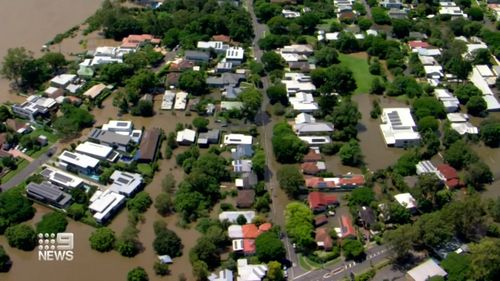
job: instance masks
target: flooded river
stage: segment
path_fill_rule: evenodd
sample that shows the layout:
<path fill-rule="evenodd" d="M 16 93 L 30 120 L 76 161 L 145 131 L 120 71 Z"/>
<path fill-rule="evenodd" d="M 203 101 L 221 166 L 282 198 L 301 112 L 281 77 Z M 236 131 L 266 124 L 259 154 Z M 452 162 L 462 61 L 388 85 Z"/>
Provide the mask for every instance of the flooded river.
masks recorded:
<path fill-rule="evenodd" d="M 42 46 L 48 41 L 54 38 L 56 34 L 64 32 L 72 27 L 81 23 L 97 9 L 103 0 L 19 0 L 15 1 L 9 0 L 0 0 L 0 16 L 1 20 L 0 29 L 0 58 L 3 58 L 8 48 L 17 47 L 24 47 L 32 51 L 36 54 L 39 54 Z M 16 95 L 9 95 L 9 85 L 7 80 L 0 79 L 0 102 L 10 101 L 15 102 L 24 100 Z M 76 46 L 63 45 L 62 48 L 71 49 L 75 48 Z"/>

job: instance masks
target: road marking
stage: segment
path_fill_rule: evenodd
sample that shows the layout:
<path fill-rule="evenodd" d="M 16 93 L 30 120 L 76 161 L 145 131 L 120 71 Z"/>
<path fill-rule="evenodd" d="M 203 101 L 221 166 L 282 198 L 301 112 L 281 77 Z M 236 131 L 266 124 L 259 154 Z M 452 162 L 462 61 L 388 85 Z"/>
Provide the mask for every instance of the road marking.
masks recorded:
<path fill-rule="evenodd" d="M 307 272 L 306 272 L 300 275 L 294 277 L 292 280 L 298 279 L 314 271 L 309 271 Z"/>

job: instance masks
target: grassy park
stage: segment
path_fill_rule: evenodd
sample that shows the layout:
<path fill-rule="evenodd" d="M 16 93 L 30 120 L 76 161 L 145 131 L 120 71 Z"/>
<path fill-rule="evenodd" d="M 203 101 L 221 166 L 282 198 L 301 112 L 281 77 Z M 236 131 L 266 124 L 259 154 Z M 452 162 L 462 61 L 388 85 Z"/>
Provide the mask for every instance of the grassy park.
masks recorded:
<path fill-rule="evenodd" d="M 368 93 L 370 89 L 372 80 L 375 76 L 369 73 L 369 66 L 367 60 L 367 53 L 344 54 L 340 53 L 339 57 L 341 64 L 347 67 L 352 71 L 358 87 L 355 91 L 355 94 Z"/>

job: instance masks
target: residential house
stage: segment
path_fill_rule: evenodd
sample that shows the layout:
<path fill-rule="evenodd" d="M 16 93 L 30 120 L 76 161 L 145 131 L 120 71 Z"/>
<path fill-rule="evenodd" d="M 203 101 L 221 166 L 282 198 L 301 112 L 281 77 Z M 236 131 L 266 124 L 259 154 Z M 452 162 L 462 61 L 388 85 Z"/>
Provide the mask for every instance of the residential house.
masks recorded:
<path fill-rule="evenodd" d="M 402 9 L 403 7 L 403 3 L 399 0 L 384 0 L 378 4 L 381 4 L 379 5 L 387 9 Z"/>
<path fill-rule="evenodd" d="M 236 200 L 236 206 L 239 208 L 251 208 L 255 200 L 255 191 L 251 189 L 246 189 L 244 190 L 238 190 L 238 194 Z"/>
<path fill-rule="evenodd" d="M 194 65 L 195 64 L 191 61 L 183 59 L 180 59 L 170 64 L 169 69 L 170 72 L 182 72 L 184 71 L 193 69 Z"/>
<path fill-rule="evenodd" d="M 382 123 L 380 126 L 385 142 L 388 146 L 401 147 L 405 147 L 418 144 L 421 138 L 416 128 L 416 125 L 414 121 L 409 108 L 383 108 L 381 119 Z"/>
<path fill-rule="evenodd" d="M 448 113 L 447 115 L 447 119 L 451 122 L 450 127 L 461 135 L 468 134 L 473 134 L 477 135 L 479 133 L 479 129 L 475 126 L 470 123 L 469 121 L 469 117 L 467 114 L 463 113 Z"/>
<path fill-rule="evenodd" d="M 439 80 L 443 78 L 444 76 L 443 69 L 441 65 L 423 65 L 424 71 L 427 78 L 429 78 Z"/>
<path fill-rule="evenodd" d="M 304 113 L 311 113 L 318 110 L 319 109 L 319 105 L 315 102 L 313 95 L 311 93 L 299 92 L 295 94 L 295 97 L 289 97 L 289 102 L 292 106 L 292 108 L 296 111 Z"/>
<path fill-rule="evenodd" d="M 110 190 L 103 191 L 97 190 L 90 199 L 90 204 L 88 208 L 93 214 L 94 219 L 99 223 L 103 224 L 109 220 L 111 216 L 118 212 L 119 209 L 125 204 L 126 200 L 125 196 Z"/>
<path fill-rule="evenodd" d="M 317 162 L 322 160 L 322 157 L 320 153 L 319 148 L 310 148 L 308 152 L 303 158 L 303 162 Z"/>
<path fill-rule="evenodd" d="M 404 19 L 408 18 L 408 9 L 397 9 L 391 8 L 387 13 L 390 18 L 393 19 Z"/>
<path fill-rule="evenodd" d="M 437 171 L 441 174 L 444 179 L 445 184 L 448 189 L 452 189 L 457 188 L 463 186 L 463 184 L 459 177 L 457 172 L 456 169 L 447 164 L 441 164 L 437 166 Z"/>
<path fill-rule="evenodd" d="M 325 214 L 321 214 L 314 217 L 314 226 L 317 227 L 321 226 L 328 223 L 328 216 Z"/>
<path fill-rule="evenodd" d="M 231 47 L 226 50 L 225 62 L 229 62 L 236 66 L 240 65 L 243 62 L 244 58 L 244 49 L 241 47 Z"/>
<path fill-rule="evenodd" d="M 224 99 L 231 100 L 235 100 L 239 98 L 239 96 L 243 91 L 241 88 L 232 86 L 233 85 L 226 85 L 228 86 L 224 86 L 224 88 L 222 92 L 222 97 L 223 95 Z"/>
<path fill-rule="evenodd" d="M 229 50 L 229 45 L 222 43 L 224 42 L 218 41 L 198 41 L 197 46 L 198 49 L 209 50 L 213 50 L 217 53 L 224 53 L 228 48 Z"/>
<path fill-rule="evenodd" d="M 30 133 L 33 130 L 29 123 L 21 120 L 15 119 L 8 119 L 5 121 L 5 125 L 9 128 L 11 129 L 15 132 L 19 134 L 26 134 Z"/>
<path fill-rule="evenodd" d="M 411 40 L 410 42 L 409 40 L 407 44 L 412 50 L 422 48 L 426 49 L 431 47 L 431 45 L 427 42 L 420 40 Z"/>
<path fill-rule="evenodd" d="M 220 109 L 222 112 L 227 111 L 235 110 L 239 110 L 243 109 L 243 102 L 237 101 L 221 101 L 220 105 Z"/>
<path fill-rule="evenodd" d="M 253 156 L 254 152 L 253 148 L 251 144 L 239 144 L 241 145 L 236 145 L 236 147 L 231 149 L 232 159 L 234 160 L 238 160 L 244 158 L 248 158 Z"/>
<path fill-rule="evenodd" d="M 339 205 L 339 201 L 337 199 L 336 195 L 333 195 L 315 191 L 308 193 L 308 202 L 310 209 L 314 212 L 322 212 L 326 211 L 329 207 L 336 207 Z"/>
<path fill-rule="evenodd" d="M 364 228 L 369 229 L 376 223 L 376 218 L 375 213 L 372 208 L 366 206 L 362 206 L 360 210 L 358 212 L 359 220 L 361 224 Z"/>
<path fill-rule="evenodd" d="M 294 96 L 300 92 L 307 93 L 311 93 L 317 90 L 312 82 L 311 77 L 302 73 L 293 73 L 285 73 L 285 78 L 281 81 L 286 87 L 288 96 Z"/>
<path fill-rule="evenodd" d="M 200 147 L 207 147 L 211 144 L 217 144 L 219 143 L 220 135 L 220 131 L 217 129 L 212 129 L 210 130 L 206 131 L 208 132 L 199 133 L 197 143 Z"/>
<path fill-rule="evenodd" d="M 230 73 L 226 72 L 227 73 L 222 73 L 220 77 L 212 76 L 207 77 L 206 82 L 209 87 L 218 88 L 223 88 L 227 86 L 238 87 L 241 81 L 245 80 L 245 75 L 241 74 L 234 73 Z"/>
<path fill-rule="evenodd" d="M 62 191 L 56 186 L 48 182 L 43 182 L 39 184 L 34 182 L 30 182 L 26 187 L 26 192 L 28 197 L 35 199 L 39 201 L 53 206 L 57 208 L 64 208 L 68 207 L 71 202 L 72 196 Z"/>
<path fill-rule="evenodd" d="M 300 12 L 298 12 L 286 9 L 283 9 L 282 12 L 282 16 L 286 18 L 296 18 L 301 16 Z"/>
<path fill-rule="evenodd" d="M 83 186 L 83 180 L 80 178 L 68 173 L 62 171 L 53 167 L 47 166 L 39 174 L 46 180 L 60 188 L 66 189 L 70 189 L 79 188 Z"/>
<path fill-rule="evenodd" d="M 232 43 L 231 37 L 227 35 L 220 34 L 218 35 L 213 35 L 211 39 L 214 41 L 220 41 L 224 43 L 228 43 L 226 44 Z"/>
<path fill-rule="evenodd" d="M 469 77 L 469 80 L 481 91 L 483 95 L 482 96 L 485 101 L 487 105 L 487 110 L 491 112 L 496 111 L 500 111 L 500 104 L 492 91 L 489 86 L 487 81 L 483 77 L 480 72 L 478 68 L 473 68 L 473 70 Z"/>
<path fill-rule="evenodd" d="M 451 17 L 451 19 L 463 18 L 467 18 L 467 14 L 463 13 L 463 12 L 459 6 L 454 2 L 450 1 L 440 1 L 439 4 L 440 4 L 440 8 L 438 12 L 438 14 L 443 15 L 447 15 Z"/>
<path fill-rule="evenodd" d="M 253 188 L 258 182 L 258 178 L 255 172 L 244 172 L 246 173 L 241 173 L 239 177 L 235 179 L 235 186 L 239 189 L 246 189 Z"/>
<path fill-rule="evenodd" d="M 475 65 L 474 68 L 488 84 L 490 86 L 494 86 L 496 82 L 497 76 L 488 65 Z"/>
<path fill-rule="evenodd" d="M 350 174 L 339 177 L 325 178 L 319 177 L 305 176 L 305 184 L 307 188 L 313 189 L 317 189 L 321 190 L 323 189 L 327 190 L 329 189 L 334 191 L 339 190 L 351 190 L 364 185 L 365 184 L 365 180 L 363 175 Z"/>
<path fill-rule="evenodd" d="M 305 44 L 294 44 L 285 46 L 282 48 L 280 50 L 281 53 L 294 53 L 296 54 L 309 56 L 313 54 L 314 53 L 314 49 L 311 45 Z"/>
<path fill-rule="evenodd" d="M 99 165 L 99 160 L 95 158 L 83 154 L 71 152 L 66 150 L 58 156 L 58 166 L 65 169 L 65 170 L 77 173 L 81 173 L 85 175 L 92 175 L 96 172 Z"/>
<path fill-rule="evenodd" d="M 78 153 L 84 154 L 97 159 L 106 161 L 113 162 L 117 161 L 119 157 L 119 153 L 115 152 L 112 147 L 95 143 L 93 142 L 87 141 L 85 142 L 80 144 L 76 147 L 75 151 Z"/>
<path fill-rule="evenodd" d="M 137 156 L 137 161 L 142 162 L 152 162 L 156 160 L 157 152 L 160 142 L 162 133 L 160 129 L 156 128 L 148 128 L 145 132 L 141 142 L 137 153 L 138 157 Z"/>
<path fill-rule="evenodd" d="M 226 145 L 237 145 L 244 144 L 251 145 L 253 141 L 253 137 L 249 135 L 239 134 L 226 134 L 223 139 L 223 143 Z"/>
<path fill-rule="evenodd" d="M 103 124 L 102 126 L 102 130 L 107 131 L 108 131 L 123 135 L 130 135 L 133 130 L 133 123 L 130 121 L 114 120 L 110 120 L 107 124 Z"/>
<path fill-rule="evenodd" d="M 138 191 L 141 187 L 143 183 L 143 177 L 139 174 L 135 173 L 131 173 L 117 170 L 116 169 L 110 177 L 110 180 L 112 180 L 112 184 L 109 186 L 109 190 L 125 196 L 130 197 Z"/>
<path fill-rule="evenodd" d="M 77 81 L 77 75 L 73 74 L 62 74 L 56 76 L 49 81 L 50 85 L 51 86 L 56 88 L 65 89 L 71 84 Z"/>
<path fill-rule="evenodd" d="M 220 62 L 216 65 L 215 70 L 215 72 L 218 73 L 231 72 L 233 68 L 233 66 L 232 62 Z"/>
<path fill-rule="evenodd" d="M 42 97 L 40 96 L 32 95 L 27 98 L 26 101 L 21 104 L 15 104 L 11 107 L 14 114 L 27 119 L 34 121 L 36 117 L 41 116 L 46 116 L 57 108 L 57 103 L 55 99 Z"/>
<path fill-rule="evenodd" d="M 428 160 L 424 160 L 417 163 L 416 167 L 416 171 L 417 175 L 419 175 L 427 173 L 434 173 L 434 175 L 437 171 L 437 168 L 435 167 L 433 163 Z"/>
<path fill-rule="evenodd" d="M 417 207 L 417 203 L 416 201 L 410 193 L 402 193 L 394 196 L 395 200 L 402 206 L 412 211 L 415 211 Z"/>
<path fill-rule="evenodd" d="M 178 144 L 183 145 L 190 145 L 194 143 L 196 138 L 196 131 L 189 129 L 186 128 L 182 130 L 177 132 L 176 141 Z"/>
<path fill-rule="evenodd" d="M 107 145 L 121 152 L 127 152 L 132 140 L 131 136 L 115 133 L 116 132 L 107 131 L 100 129 L 94 128 L 89 135 L 89 139 L 96 142 L 100 144 Z"/>
<path fill-rule="evenodd" d="M 171 72 L 166 75 L 166 78 L 165 82 L 167 86 L 174 87 L 179 87 L 179 78 L 180 80 L 181 73 L 177 72 Z"/>
<path fill-rule="evenodd" d="M 102 94 L 107 87 L 105 84 L 100 83 L 93 86 L 83 93 L 83 97 L 84 96 L 92 100 L 96 99 L 98 96 Z"/>
<path fill-rule="evenodd" d="M 319 248 L 326 250 L 324 251 L 328 251 L 332 250 L 333 246 L 333 240 L 330 235 L 327 229 L 325 228 L 317 228 L 316 231 L 315 236 L 315 240 L 318 247 Z"/>
<path fill-rule="evenodd" d="M 291 71 L 298 71 L 304 73 L 308 73 L 312 70 L 316 68 L 316 66 L 315 65 L 310 63 L 307 61 L 291 61 L 286 63 L 288 63 L 288 66 Z"/>
<path fill-rule="evenodd" d="M 303 135 L 309 135 L 326 134 L 330 134 L 332 133 L 334 129 L 332 124 L 324 122 L 316 122 L 312 123 L 308 123 L 294 124 L 293 127 L 295 133 L 300 136 Z"/>
<path fill-rule="evenodd" d="M 236 160 L 232 161 L 233 171 L 233 172 L 238 173 L 247 173 L 252 171 L 252 160 L 248 159 L 243 159 L 239 160 Z"/>
<path fill-rule="evenodd" d="M 308 175 L 315 175 L 321 172 L 327 171 L 326 170 L 326 166 L 325 162 L 321 161 L 316 161 L 318 162 L 306 162 L 301 164 L 300 167 L 302 173 Z"/>
<path fill-rule="evenodd" d="M 185 110 L 187 106 L 188 98 L 188 93 L 183 91 L 181 91 L 176 93 L 174 105 L 174 110 Z"/>
<path fill-rule="evenodd" d="M 299 113 L 295 118 L 295 124 L 305 124 L 316 123 L 316 119 L 311 115 L 306 113 Z"/>
<path fill-rule="evenodd" d="M 305 142 L 310 146 L 316 146 L 326 144 L 328 144 L 332 142 L 330 136 L 299 136 L 299 139 Z"/>
<path fill-rule="evenodd" d="M 218 272 L 218 274 L 212 273 L 208 278 L 209 281 L 233 281 L 233 273 L 232 271 L 227 269 L 223 269 Z"/>
<path fill-rule="evenodd" d="M 239 281 L 259 281 L 263 279 L 266 275 L 268 268 L 266 264 L 249 264 L 247 260 L 248 259 L 238 259 L 237 262 L 237 267 L 238 275 L 236 280 Z"/>
<path fill-rule="evenodd" d="M 255 211 L 225 211 L 219 214 L 219 221 L 221 221 L 221 222 L 226 220 L 230 223 L 236 223 L 237 219 L 240 215 L 244 216 L 247 222 L 251 222 L 255 216 Z"/>
<path fill-rule="evenodd" d="M 174 91 L 169 90 L 165 90 L 162 100 L 162 103 L 160 108 L 163 110 L 171 110 L 173 107 L 176 94 Z"/>
<path fill-rule="evenodd" d="M 413 281 L 425 281 L 430 279 L 431 277 L 438 276 L 446 277 L 447 273 L 444 269 L 439 266 L 437 262 L 432 259 L 428 259 L 428 260 L 413 268 L 407 272 L 407 274 L 408 280 Z"/>
<path fill-rule="evenodd" d="M 185 60 L 186 60 L 194 62 L 200 62 L 205 63 L 209 61 L 210 59 L 210 54 L 206 52 L 189 50 L 185 52 Z"/>
<path fill-rule="evenodd" d="M 138 35 L 134 34 L 130 34 L 129 36 L 122 39 L 122 43 L 120 47 L 123 49 L 130 49 L 135 50 L 147 44 L 151 44 L 151 45 L 155 46 L 160 44 L 160 39 L 156 38 L 154 38 L 154 36 L 150 34 L 144 34 Z"/>
<path fill-rule="evenodd" d="M 338 236 L 342 239 L 349 238 L 355 238 L 356 236 L 356 230 L 353 225 L 352 222 L 352 221 L 348 215 L 342 215 L 340 219 L 340 232 Z"/>
<path fill-rule="evenodd" d="M 446 112 L 454 112 L 458 111 L 460 107 L 460 103 L 458 99 L 451 93 L 446 89 L 435 89 L 434 92 L 436 98 L 442 102 Z"/>

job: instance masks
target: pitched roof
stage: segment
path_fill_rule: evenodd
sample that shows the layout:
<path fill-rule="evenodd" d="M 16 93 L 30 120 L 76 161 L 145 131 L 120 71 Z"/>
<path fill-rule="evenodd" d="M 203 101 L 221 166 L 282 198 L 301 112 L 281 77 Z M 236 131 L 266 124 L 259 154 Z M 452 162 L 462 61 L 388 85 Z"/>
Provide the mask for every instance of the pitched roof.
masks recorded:
<path fill-rule="evenodd" d="M 430 44 L 426 42 L 419 40 L 415 40 L 413 41 L 409 41 L 408 44 L 410 48 L 429 48 L 430 46 Z"/>
<path fill-rule="evenodd" d="M 324 224 L 328 222 L 328 217 L 324 214 L 320 215 L 319 215 L 314 218 L 314 222 L 315 226 L 323 225 Z"/>
<path fill-rule="evenodd" d="M 441 164 L 437 166 L 437 170 L 442 174 L 446 181 L 446 185 L 450 188 L 455 188 L 462 185 L 462 182 L 461 182 L 457 172 L 454 168 L 447 164 Z"/>
<path fill-rule="evenodd" d="M 315 209 L 324 207 L 335 204 L 338 204 L 337 196 L 315 191 L 308 193 L 308 198 L 309 206 L 311 209 Z"/>
<path fill-rule="evenodd" d="M 158 141 L 159 143 L 161 133 L 160 129 L 156 128 L 153 128 L 146 130 L 143 137 L 139 148 L 140 154 L 139 159 L 141 160 L 145 160 L 150 161 L 154 160 L 158 146 Z"/>
<path fill-rule="evenodd" d="M 251 189 L 247 189 L 249 190 L 238 190 L 238 195 L 236 201 L 237 206 L 240 208 L 247 208 L 251 207 L 255 200 L 255 191 Z"/>
<path fill-rule="evenodd" d="M 355 228 L 353 226 L 351 219 L 346 215 L 342 215 L 341 218 L 340 223 L 341 221 L 341 230 L 342 238 L 351 236 L 355 236 L 356 234 Z"/>
<path fill-rule="evenodd" d="M 370 225 L 376 222 L 375 214 L 372 208 L 364 206 L 359 210 L 359 216 L 362 221 L 367 225 Z"/>
<path fill-rule="evenodd" d="M 317 230 L 316 228 L 315 240 L 318 244 L 318 246 L 321 246 L 326 249 L 331 249 L 333 245 L 333 241 L 328 232 L 326 228 L 318 228 Z"/>
<path fill-rule="evenodd" d="M 231 41 L 231 37 L 226 35 L 218 34 L 220 35 L 216 35 L 212 36 L 212 40 L 217 41 L 221 41 L 225 43 L 230 43 Z"/>
<path fill-rule="evenodd" d="M 314 149 L 310 149 L 308 153 L 303 157 L 303 161 L 306 162 L 311 162 L 320 161 L 322 158 L 320 153 L 319 153 Z"/>

